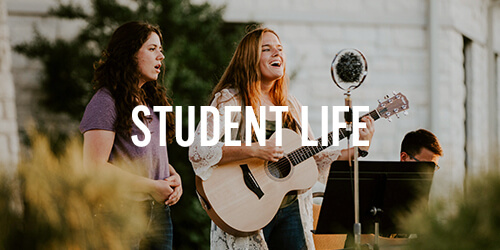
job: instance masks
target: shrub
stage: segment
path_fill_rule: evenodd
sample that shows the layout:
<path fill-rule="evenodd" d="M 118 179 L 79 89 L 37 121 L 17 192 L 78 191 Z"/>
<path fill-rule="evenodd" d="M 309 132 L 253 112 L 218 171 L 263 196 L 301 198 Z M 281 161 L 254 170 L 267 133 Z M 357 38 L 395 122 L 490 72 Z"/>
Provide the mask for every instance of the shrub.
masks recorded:
<path fill-rule="evenodd" d="M 68 143 L 65 152 L 57 156 L 50 150 L 49 143 L 46 137 L 38 134 L 31 137 L 32 147 L 28 155 L 19 165 L 15 175 L 9 175 L 5 171 L 0 173 L 0 249 L 128 249 L 130 239 L 134 239 L 145 228 L 146 219 L 137 202 L 128 202 L 126 195 L 132 187 L 111 174 L 101 171 L 97 174 L 84 170 L 82 164 L 82 149 L 80 140 L 74 139 Z"/>

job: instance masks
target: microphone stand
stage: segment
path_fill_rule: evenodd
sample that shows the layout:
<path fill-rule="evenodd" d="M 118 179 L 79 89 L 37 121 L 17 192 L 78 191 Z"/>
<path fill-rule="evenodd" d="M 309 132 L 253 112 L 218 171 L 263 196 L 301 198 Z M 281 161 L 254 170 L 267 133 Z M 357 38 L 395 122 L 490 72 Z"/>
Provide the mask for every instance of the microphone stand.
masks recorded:
<path fill-rule="evenodd" d="M 359 172 L 358 151 L 358 146 L 355 146 L 354 149 L 354 207 L 355 211 L 354 234 L 355 249 L 360 249 L 361 245 L 361 225 L 359 217 Z"/>
<path fill-rule="evenodd" d="M 348 152 L 349 166 L 352 167 L 350 157 L 351 157 L 350 150 L 350 135 L 353 129 L 352 122 L 352 103 L 350 91 L 358 88 L 365 79 L 366 75 L 368 69 L 366 59 L 360 50 L 355 49 L 345 49 L 338 52 L 332 63 L 331 68 L 332 79 L 339 88 L 347 91 L 345 94 L 345 106 L 349 106 L 349 111 L 345 114 L 347 138 Z M 359 215 L 359 174 L 358 151 L 358 146 L 354 146 L 354 206 L 355 222 L 353 227 L 354 231 L 354 245 L 356 250 L 361 249 L 361 227 Z M 339 83 L 346 83 L 351 85 L 347 89 Z M 337 70 L 339 70 L 343 73 L 339 76 Z M 359 73 L 359 77 L 354 77 Z"/>
<path fill-rule="evenodd" d="M 359 173 L 358 150 L 358 146 L 354 146 L 354 159 L 353 157 L 354 165 L 354 212 L 355 218 L 353 227 L 354 239 L 354 246 L 356 250 L 361 249 L 361 225 L 359 217 Z M 346 129 L 348 136 L 347 135 L 348 152 L 349 166 L 352 167 L 350 157 L 350 135 L 352 132 L 352 102 L 350 90 L 345 93 L 345 106 L 349 106 L 349 110 L 346 114 L 345 112 Z"/>

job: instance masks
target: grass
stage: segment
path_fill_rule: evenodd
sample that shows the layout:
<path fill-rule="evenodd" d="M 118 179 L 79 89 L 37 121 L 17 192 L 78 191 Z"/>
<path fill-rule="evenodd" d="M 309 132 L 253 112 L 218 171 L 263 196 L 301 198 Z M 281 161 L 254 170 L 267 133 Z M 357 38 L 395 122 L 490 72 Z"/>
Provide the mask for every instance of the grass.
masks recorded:
<path fill-rule="evenodd" d="M 32 134 L 31 139 L 31 148 L 29 154 L 16 166 L 5 166 L 16 171 L 13 175 L 11 171 L 0 171 L 0 249 L 128 249 L 131 241 L 137 238 L 146 225 L 146 219 L 143 212 L 136 202 L 131 202 L 125 195 L 131 191 L 131 186 L 103 170 L 98 174 L 85 170 L 82 165 L 82 146 L 80 140 L 74 139 L 67 143 L 65 152 L 57 156 L 51 151 L 47 138 L 39 134 Z"/>
<path fill-rule="evenodd" d="M 413 229 L 418 234 L 418 239 L 408 246 L 409 249 L 453 249 L 457 250 L 466 249 L 500 249 L 500 211 L 500 175 L 496 172 L 489 172 L 473 178 L 468 183 L 465 194 L 457 192 L 453 195 L 451 201 L 440 201 L 435 205 L 426 209 L 421 209 L 407 218 L 403 223 L 407 223 L 408 227 Z"/>

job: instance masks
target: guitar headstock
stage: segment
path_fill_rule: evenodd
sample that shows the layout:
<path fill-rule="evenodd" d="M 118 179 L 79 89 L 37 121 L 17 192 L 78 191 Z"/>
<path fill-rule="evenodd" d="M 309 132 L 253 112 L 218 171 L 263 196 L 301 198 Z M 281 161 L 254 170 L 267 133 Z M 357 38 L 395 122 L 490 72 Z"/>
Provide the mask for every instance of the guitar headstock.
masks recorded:
<path fill-rule="evenodd" d="M 402 112 L 406 115 L 409 108 L 409 102 L 405 95 L 401 93 L 402 92 L 398 93 L 392 92 L 395 94 L 391 97 L 390 98 L 388 94 L 384 97 L 384 101 L 379 100 L 379 104 L 377 108 L 376 109 L 380 117 L 382 117 L 390 120 L 389 116 L 396 115 L 399 119 L 399 117 L 398 113 Z"/>

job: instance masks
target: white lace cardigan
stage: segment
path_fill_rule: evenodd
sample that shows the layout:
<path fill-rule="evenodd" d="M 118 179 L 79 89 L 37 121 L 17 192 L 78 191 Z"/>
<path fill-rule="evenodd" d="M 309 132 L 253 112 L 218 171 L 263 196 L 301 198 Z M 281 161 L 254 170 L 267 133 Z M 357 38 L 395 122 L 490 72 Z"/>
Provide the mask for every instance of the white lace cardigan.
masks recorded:
<path fill-rule="evenodd" d="M 195 135 L 195 139 L 189 150 L 189 158 L 192 164 L 195 174 L 204 180 L 208 179 L 222 157 L 222 148 L 224 144 L 220 139 L 224 136 L 225 106 L 241 106 L 240 100 L 237 96 L 237 91 L 233 89 L 224 89 L 217 93 L 211 105 L 219 110 L 219 142 L 213 146 L 201 146 L 200 134 L 201 130 L 199 124 Z M 223 231 L 212 222 L 211 228 L 210 243 L 211 249 L 268 249 L 263 236 L 262 230 L 253 235 L 244 237 L 236 237 Z M 300 212 L 307 246 L 308 249 L 315 249 L 311 231 L 313 229 L 312 200 L 312 191 L 310 189 L 305 191 L 299 191 L 298 195 Z M 320 182 L 325 183 L 331 163 L 338 158 L 340 154 L 340 150 L 334 150 L 330 147 L 315 155 L 314 158 L 317 164 L 319 173 L 318 178 Z M 300 123 L 301 105 L 294 96 L 289 96 L 290 104 L 289 110 L 295 110 L 294 117 Z M 210 112 L 207 118 L 207 139 L 213 138 L 213 116 Z M 233 111 L 231 121 L 238 123 L 241 118 L 241 114 Z M 231 137 L 232 141 L 236 139 L 237 130 L 233 128 Z M 311 130 L 309 130 L 309 137 L 313 138 Z"/>

